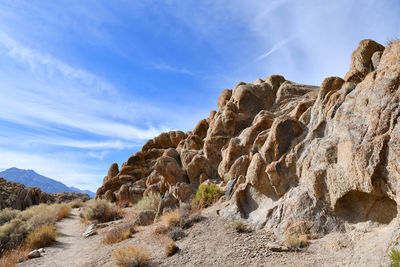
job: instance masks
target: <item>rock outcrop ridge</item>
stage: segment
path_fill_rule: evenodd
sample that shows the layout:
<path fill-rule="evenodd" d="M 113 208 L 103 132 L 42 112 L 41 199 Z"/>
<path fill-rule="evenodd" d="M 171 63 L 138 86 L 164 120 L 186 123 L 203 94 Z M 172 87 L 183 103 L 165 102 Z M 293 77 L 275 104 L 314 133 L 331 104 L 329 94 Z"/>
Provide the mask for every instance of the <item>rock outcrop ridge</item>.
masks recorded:
<path fill-rule="evenodd" d="M 26 187 L 22 184 L 5 180 L 4 178 L 0 178 L 0 209 L 7 208 L 11 208 L 21 210 L 23 210 L 33 205 L 37 205 L 41 203 L 45 203 L 49 204 L 54 203 L 70 202 L 71 201 L 78 198 L 84 201 L 91 199 L 87 194 L 71 192 L 64 192 L 55 194 L 51 193 L 42 192 L 39 188 L 33 187 Z"/>
<path fill-rule="evenodd" d="M 97 192 L 97 197 L 115 201 L 136 201 L 150 192 L 159 192 L 163 195 L 173 195 L 178 201 L 186 201 L 202 182 L 212 181 L 227 187 L 227 203 L 221 214 L 246 220 L 260 227 L 267 227 L 281 234 L 297 227 L 313 236 L 343 229 L 345 223 L 354 223 L 371 220 L 378 223 L 387 224 L 397 217 L 400 183 L 400 125 L 398 121 L 400 114 L 400 40 L 385 47 L 372 40 L 363 40 L 352 54 L 350 68 L 345 77 L 328 77 L 319 87 L 294 83 L 278 75 L 256 80 L 254 84 L 238 83 L 234 89 L 223 90 L 218 99 L 218 111 L 212 111 L 208 118 L 201 120 L 192 132 L 174 131 L 163 133 L 146 143 L 141 150 L 131 157 L 120 168 L 114 163 Z"/>

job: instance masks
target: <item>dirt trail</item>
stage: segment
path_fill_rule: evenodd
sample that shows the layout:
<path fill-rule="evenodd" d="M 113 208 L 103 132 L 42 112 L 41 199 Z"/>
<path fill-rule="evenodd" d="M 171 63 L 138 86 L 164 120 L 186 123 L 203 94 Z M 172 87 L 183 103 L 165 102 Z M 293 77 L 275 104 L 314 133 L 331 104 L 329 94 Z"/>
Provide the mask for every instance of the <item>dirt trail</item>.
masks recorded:
<path fill-rule="evenodd" d="M 57 223 L 57 229 L 59 233 L 56 244 L 46 248 L 42 257 L 24 262 L 18 266 L 49 266 L 53 267 L 62 266 L 90 266 L 100 266 L 108 267 L 115 266 L 116 262 L 112 260 L 112 252 L 119 247 L 129 245 L 145 246 L 150 251 L 152 266 L 311 266 L 380 266 L 385 255 L 385 248 L 395 226 L 394 222 L 384 226 L 378 226 L 368 223 L 362 223 L 351 226 L 355 229 L 345 233 L 332 233 L 318 240 L 311 240 L 310 246 L 299 252 L 272 252 L 267 249 L 266 244 L 275 241 L 273 236 L 263 229 L 248 233 L 241 234 L 235 233 L 229 225 L 229 221 L 217 215 L 215 206 L 202 211 L 204 219 L 189 229 L 185 230 L 186 237 L 176 242 L 180 250 L 177 254 L 171 257 L 166 257 L 164 253 L 164 245 L 151 234 L 159 223 L 144 227 L 137 227 L 138 232 L 128 239 L 113 245 L 106 245 L 102 243 L 102 238 L 106 232 L 122 223 L 130 222 L 129 215 L 123 220 L 114 222 L 109 226 L 99 230 L 99 234 L 86 239 L 81 236 L 85 229 L 85 225 L 80 222 L 79 211 L 74 209 L 70 217 Z M 129 214 L 133 209 L 128 207 L 125 211 Z"/>
<path fill-rule="evenodd" d="M 103 244 L 101 242 L 100 238 L 95 236 L 88 239 L 83 238 L 81 235 L 85 230 L 85 226 L 80 221 L 79 213 L 78 209 L 74 209 L 69 218 L 64 219 L 56 224 L 58 234 L 57 241 L 53 246 L 45 248 L 45 251 L 40 258 L 29 260 L 18 265 L 19 266 L 79 266 L 101 266 L 101 262 L 106 259 L 109 260 L 110 256 Z"/>

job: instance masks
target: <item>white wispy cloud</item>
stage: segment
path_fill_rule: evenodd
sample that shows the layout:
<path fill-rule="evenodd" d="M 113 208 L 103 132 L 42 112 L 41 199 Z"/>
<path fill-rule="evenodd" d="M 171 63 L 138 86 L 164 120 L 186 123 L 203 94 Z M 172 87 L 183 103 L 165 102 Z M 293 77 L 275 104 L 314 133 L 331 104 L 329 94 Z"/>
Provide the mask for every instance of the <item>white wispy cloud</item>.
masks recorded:
<path fill-rule="evenodd" d="M 294 39 L 295 37 L 293 36 L 291 36 L 287 38 L 279 41 L 274 44 L 266 53 L 256 58 L 256 61 L 258 61 L 267 57 L 273 53 L 277 51 L 283 47 L 288 43 Z"/>
<path fill-rule="evenodd" d="M 72 67 L 51 56 L 43 54 L 23 46 L 4 33 L 0 33 L 0 48 L 5 49 L 6 55 L 16 61 L 28 65 L 30 73 L 19 74 L 25 76 L 26 80 L 13 77 L 7 77 L 1 73 L 3 83 L 0 86 L 0 119 L 31 126 L 50 127 L 61 125 L 65 127 L 75 128 L 93 134 L 116 138 L 122 138 L 130 140 L 148 139 L 158 135 L 162 131 L 150 125 L 145 128 L 135 126 L 133 118 L 147 112 L 154 115 L 158 113 L 163 114 L 158 107 L 153 107 L 148 103 L 136 103 L 132 101 L 126 101 L 122 99 L 115 87 L 89 72 L 81 69 Z M 128 108 L 137 109 L 136 115 Z M 15 68 L 15 72 L 21 72 Z"/>
<path fill-rule="evenodd" d="M 22 45 L 3 32 L 0 32 L 0 42 L 8 51 L 8 55 L 13 58 L 27 63 L 32 71 L 45 71 L 48 76 L 53 77 L 60 75 L 67 79 L 72 79 L 87 87 L 88 90 L 92 90 L 106 91 L 109 93 L 117 93 L 114 87 L 100 79 L 95 75 L 82 69 L 71 66 L 47 54 L 42 54 Z"/>
<path fill-rule="evenodd" d="M 163 63 L 155 63 L 151 65 L 153 68 L 158 70 L 165 71 L 180 73 L 189 75 L 193 75 L 193 73 L 187 69 L 185 68 L 180 68 L 176 67 Z"/>
<path fill-rule="evenodd" d="M 90 157 L 101 160 L 111 152 L 109 151 L 102 151 L 98 152 L 90 151 L 88 154 Z"/>

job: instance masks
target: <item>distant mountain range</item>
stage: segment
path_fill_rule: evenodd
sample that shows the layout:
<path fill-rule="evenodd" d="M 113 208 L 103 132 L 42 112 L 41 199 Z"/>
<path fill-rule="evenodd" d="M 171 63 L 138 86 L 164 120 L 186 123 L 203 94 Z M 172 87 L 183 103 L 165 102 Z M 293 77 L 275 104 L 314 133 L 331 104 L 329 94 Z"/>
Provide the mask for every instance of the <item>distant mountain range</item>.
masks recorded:
<path fill-rule="evenodd" d="M 88 194 L 91 198 L 95 197 L 95 193 L 88 190 L 81 190 L 77 188 L 73 187 L 69 187 L 62 183 L 53 179 L 43 176 L 37 173 L 33 170 L 26 170 L 20 169 L 13 167 L 0 172 L 0 176 L 7 180 L 23 184 L 28 187 L 38 187 L 43 191 L 48 193 L 71 192 L 75 192 L 84 193 Z"/>

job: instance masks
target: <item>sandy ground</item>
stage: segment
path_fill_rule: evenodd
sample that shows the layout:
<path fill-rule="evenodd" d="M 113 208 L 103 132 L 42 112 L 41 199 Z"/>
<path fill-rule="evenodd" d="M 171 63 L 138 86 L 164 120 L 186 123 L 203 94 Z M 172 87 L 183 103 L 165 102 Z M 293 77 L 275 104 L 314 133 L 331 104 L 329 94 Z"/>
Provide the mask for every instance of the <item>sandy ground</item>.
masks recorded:
<path fill-rule="evenodd" d="M 272 252 L 267 249 L 266 244 L 275 241 L 275 237 L 264 229 L 242 234 L 235 233 L 227 220 L 217 215 L 217 207 L 212 207 L 201 212 L 205 219 L 185 231 L 186 237 L 176 242 L 181 251 L 171 257 L 165 257 L 163 243 L 151 234 L 158 223 L 147 227 L 140 227 L 138 232 L 129 239 L 111 246 L 102 243 L 102 236 L 111 228 L 123 222 L 119 221 L 103 229 L 99 230 L 99 234 L 85 239 L 81 235 L 87 227 L 80 222 L 78 210 L 74 210 L 71 217 L 57 223 L 57 229 L 60 234 L 55 245 L 48 247 L 42 257 L 26 261 L 18 266 L 115 266 L 116 262 L 112 258 L 112 253 L 116 248 L 127 244 L 145 246 L 151 254 L 152 266 L 390 266 L 387 260 L 381 261 L 385 259 L 387 242 L 390 238 L 394 224 L 379 226 L 366 223 L 350 226 L 348 233 L 332 233 L 320 239 L 311 241 L 310 246 L 298 252 Z M 132 210 L 127 208 L 127 214 Z M 130 219 L 128 215 L 124 222 Z"/>

